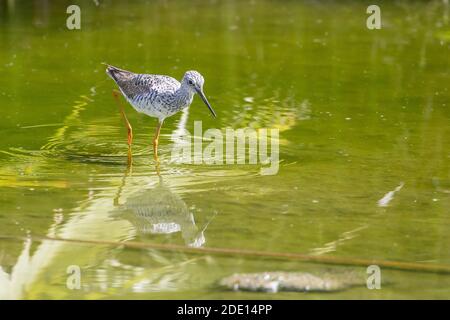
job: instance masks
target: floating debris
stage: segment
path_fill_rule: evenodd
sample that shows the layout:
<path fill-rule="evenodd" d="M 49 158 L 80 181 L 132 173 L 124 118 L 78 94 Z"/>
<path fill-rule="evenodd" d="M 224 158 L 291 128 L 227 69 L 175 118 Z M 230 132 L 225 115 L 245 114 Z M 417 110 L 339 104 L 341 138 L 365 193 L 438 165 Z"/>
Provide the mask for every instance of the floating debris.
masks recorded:
<path fill-rule="evenodd" d="M 404 185 L 404 184 L 402 181 L 399 186 L 397 186 L 394 190 L 390 191 L 383 196 L 378 202 L 378 206 L 380 207 L 384 207 L 388 206 L 391 201 L 394 197 L 395 193 L 401 190 Z"/>
<path fill-rule="evenodd" d="M 320 275 L 315 275 L 303 272 L 265 272 L 261 273 L 237 274 L 224 278 L 220 281 L 220 285 L 232 290 L 237 291 L 269 292 L 274 293 L 281 291 L 306 292 L 332 292 L 346 289 L 352 286 L 363 285 L 363 279 L 359 277 L 354 273 L 324 273 Z"/>

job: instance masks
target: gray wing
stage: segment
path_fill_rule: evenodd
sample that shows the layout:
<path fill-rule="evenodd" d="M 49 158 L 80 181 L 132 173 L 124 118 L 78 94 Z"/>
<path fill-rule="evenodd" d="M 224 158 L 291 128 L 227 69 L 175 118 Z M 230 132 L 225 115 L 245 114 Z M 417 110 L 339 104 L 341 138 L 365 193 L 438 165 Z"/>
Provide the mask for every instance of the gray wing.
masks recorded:
<path fill-rule="evenodd" d="M 175 79 L 171 77 L 163 75 L 137 74 L 110 66 L 109 65 L 107 72 L 118 85 L 122 91 L 129 99 L 134 100 L 137 96 L 141 96 L 145 95 L 149 96 L 164 95 L 162 94 L 172 93 L 180 87 L 180 83 Z"/>

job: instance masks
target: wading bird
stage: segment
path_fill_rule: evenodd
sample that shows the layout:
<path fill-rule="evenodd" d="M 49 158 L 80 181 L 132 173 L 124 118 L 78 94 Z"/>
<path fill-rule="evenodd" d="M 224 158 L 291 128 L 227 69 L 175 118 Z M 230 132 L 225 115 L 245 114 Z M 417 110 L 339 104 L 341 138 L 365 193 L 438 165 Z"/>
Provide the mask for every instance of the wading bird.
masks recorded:
<path fill-rule="evenodd" d="M 172 77 L 164 75 L 138 74 L 128 71 L 107 64 L 106 73 L 115 81 L 123 95 L 136 111 L 158 119 L 158 123 L 153 143 L 154 158 L 158 161 L 158 145 L 160 132 L 164 119 L 172 115 L 189 106 L 192 102 L 194 94 L 197 93 L 209 109 L 214 117 L 216 117 L 215 113 L 207 99 L 203 91 L 204 78 L 198 71 L 187 71 L 184 75 L 181 83 Z M 128 134 L 129 159 L 131 155 L 131 147 L 133 135 L 131 126 L 125 114 L 124 107 L 120 104 L 118 91 L 114 90 L 113 95 L 117 101 L 123 118 L 127 126 Z"/>

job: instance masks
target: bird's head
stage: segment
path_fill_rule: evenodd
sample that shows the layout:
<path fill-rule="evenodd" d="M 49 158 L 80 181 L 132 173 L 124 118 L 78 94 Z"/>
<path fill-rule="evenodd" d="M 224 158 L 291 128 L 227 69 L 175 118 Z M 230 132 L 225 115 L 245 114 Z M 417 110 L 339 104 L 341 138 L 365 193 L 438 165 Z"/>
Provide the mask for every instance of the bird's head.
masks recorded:
<path fill-rule="evenodd" d="M 203 91 L 204 78 L 203 77 L 199 72 L 195 71 L 187 71 L 184 76 L 182 80 L 182 85 L 186 86 L 191 92 L 196 93 L 199 95 L 214 117 L 216 117 L 216 115 L 210 104 L 207 99 Z"/>

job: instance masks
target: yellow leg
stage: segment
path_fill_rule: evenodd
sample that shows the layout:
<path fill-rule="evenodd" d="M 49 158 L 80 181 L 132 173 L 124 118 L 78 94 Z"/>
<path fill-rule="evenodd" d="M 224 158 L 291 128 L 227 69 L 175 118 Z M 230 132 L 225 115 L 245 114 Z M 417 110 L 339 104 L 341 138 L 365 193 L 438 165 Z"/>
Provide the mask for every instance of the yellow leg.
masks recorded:
<path fill-rule="evenodd" d="M 160 132 L 163 122 L 164 121 L 159 121 L 157 126 L 155 136 L 153 140 L 153 145 L 154 159 L 157 161 L 159 161 L 158 154 L 158 147 Z"/>
<path fill-rule="evenodd" d="M 132 165 L 132 156 L 131 147 L 128 148 L 127 161 L 127 167 L 131 167 Z"/>
<path fill-rule="evenodd" d="M 116 90 L 113 90 L 113 96 L 115 99 L 119 107 L 120 112 L 125 123 L 127 128 L 128 134 L 128 141 L 127 139 L 129 150 L 129 157 L 131 153 L 130 151 L 133 138 L 132 128 L 131 125 L 128 120 L 125 113 L 124 108 L 120 100 L 120 92 Z"/>
<path fill-rule="evenodd" d="M 155 164 L 156 173 L 159 177 L 160 175 L 160 165 L 159 161 L 156 161 Z"/>

